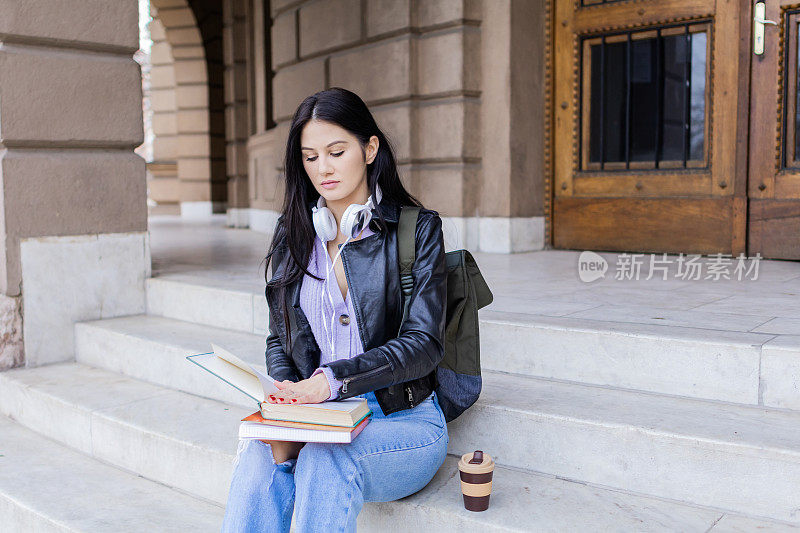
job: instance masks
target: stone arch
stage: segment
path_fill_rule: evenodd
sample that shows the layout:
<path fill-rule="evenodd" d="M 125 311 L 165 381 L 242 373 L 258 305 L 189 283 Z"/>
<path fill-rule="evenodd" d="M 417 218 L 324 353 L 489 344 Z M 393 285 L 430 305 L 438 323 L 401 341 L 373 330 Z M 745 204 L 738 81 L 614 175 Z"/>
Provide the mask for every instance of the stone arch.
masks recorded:
<path fill-rule="evenodd" d="M 174 154 L 177 165 L 177 196 L 182 216 L 201 217 L 225 211 L 227 196 L 225 153 L 225 141 L 222 45 L 222 15 L 219 3 L 209 0 L 151 0 L 152 17 L 163 27 L 165 40 L 172 52 L 174 78 L 175 128 Z"/>

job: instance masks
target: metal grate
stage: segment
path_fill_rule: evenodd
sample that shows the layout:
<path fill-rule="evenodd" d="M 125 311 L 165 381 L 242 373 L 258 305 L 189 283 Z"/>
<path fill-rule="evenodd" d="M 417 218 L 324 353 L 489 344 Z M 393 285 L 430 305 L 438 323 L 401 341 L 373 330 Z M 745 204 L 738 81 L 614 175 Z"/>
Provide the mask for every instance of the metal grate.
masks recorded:
<path fill-rule="evenodd" d="M 580 151 L 580 168 L 605 170 L 610 167 L 618 170 L 636 168 L 662 168 L 667 161 L 668 168 L 687 167 L 687 162 L 704 159 L 705 88 L 707 33 L 708 23 L 704 21 L 664 26 L 653 29 L 618 32 L 582 38 L 581 63 L 589 72 L 583 72 L 581 87 L 581 122 L 588 120 L 589 139 L 581 139 L 581 147 L 588 141 L 588 146 Z M 590 87 L 588 95 L 584 93 L 586 83 Z"/>
<path fill-rule="evenodd" d="M 800 8 L 785 11 L 783 34 L 784 44 L 783 51 L 784 55 L 783 62 L 783 85 L 782 90 L 783 96 L 781 134 L 781 168 L 790 168 L 795 166 L 800 155 L 800 33 L 797 29 L 796 15 L 800 14 Z M 794 130 L 794 146 L 787 146 L 787 130 L 791 126 Z M 796 60 L 794 65 L 790 65 L 790 54 L 792 43 L 796 48 Z M 794 96 L 793 116 L 789 118 L 789 99 Z M 793 161 L 789 161 L 788 153 L 791 149 L 794 153 Z M 789 73 L 794 73 L 794 79 L 789 79 Z M 793 35 L 795 42 L 791 43 Z M 794 36 L 792 25 L 794 23 Z"/>

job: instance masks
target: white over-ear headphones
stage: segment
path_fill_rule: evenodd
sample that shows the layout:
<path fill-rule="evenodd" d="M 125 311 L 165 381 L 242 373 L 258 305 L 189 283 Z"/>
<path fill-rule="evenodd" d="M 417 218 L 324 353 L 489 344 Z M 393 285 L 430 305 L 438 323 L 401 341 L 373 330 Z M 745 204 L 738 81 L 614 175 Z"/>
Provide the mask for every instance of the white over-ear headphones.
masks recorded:
<path fill-rule="evenodd" d="M 369 223 L 372 217 L 371 211 L 380 203 L 382 195 L 380 187 L 376 182 L 376 191 L 374 197 L 370 196 L 365 204 L 350 204 L 341 217 L 340 228 L 342 233 L 349 238 L 355 238 Z M 338 231 L 333 213 L 327 208 L 325 198 L 320 195 L 316 205 L 312 209 L 312 219 L 316 232 L 324 243 L 336 238 Z"/>

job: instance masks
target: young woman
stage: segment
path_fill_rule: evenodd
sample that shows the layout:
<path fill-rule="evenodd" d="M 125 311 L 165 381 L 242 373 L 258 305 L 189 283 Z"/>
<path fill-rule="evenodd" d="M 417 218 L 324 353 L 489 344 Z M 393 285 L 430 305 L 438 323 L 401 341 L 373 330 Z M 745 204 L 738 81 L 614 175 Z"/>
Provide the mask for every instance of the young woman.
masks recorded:
<path fill-rule="evenodd" d="M 444 461 L 449 440 L 445 419 L 434 394 L 435 370 L 444 355 L 446 280 L 443 236 L 438 212 L 426 209 L 405 190 L 399 178 L 392 149 L 364 102 L 355 93 L 334 87 L 306 98 L 298 107 L 291 122 L 285 154 L 285 198 L 266 260 L 274 272 L 267 276 L 266 296 L 271 315 L 265 358 L 269 374 L 278 381 L 280 391 L 265 400 L 274 403 L 300 404 L 355 397 L 365 397 L 373 414 L 365 429 L 350 444 L 245 441 L 239 446 L 222 531 L 289 531 L 293 510 L 298 532 L 356 531 L 356 520 L 364 501 L 390 501 L 413 494 L 427 485 Z M 401 205 L 420 206 L 415 234 L 416 258 L 412 271 L 414 283 L 407 316 L 401 328 L 402 307 L 397 244 L 397 226 Z"/>

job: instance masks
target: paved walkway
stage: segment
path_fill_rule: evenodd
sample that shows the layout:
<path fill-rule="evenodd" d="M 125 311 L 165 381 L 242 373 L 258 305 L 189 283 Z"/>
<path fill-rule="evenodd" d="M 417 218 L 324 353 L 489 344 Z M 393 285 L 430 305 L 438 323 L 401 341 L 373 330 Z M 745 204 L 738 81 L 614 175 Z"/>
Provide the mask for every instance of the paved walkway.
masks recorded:
<path fill-rule="evenodd" d="M 702 257 L 694 261 L 700 271 L 689 271 L 677 255 L 642 254 L 636 258 L 641 264 L 638 279 L 633 269 L 623 269 L 631 257 L 615 253 L 597 254 L 609 264 L 605 276 L 592 282 L 582 281 L 579 275 L 579 251 L 550 250 L 515 254 L 473 253 L 495 297 L 487 310 L 554 317 L 567 317 L 602 322 L 663 325 L 718 330 L 800 335 L 800 262 L 744 259 L 737 275 L 737 258 Z M 215 215 L 211 222 L 191 222 L 167 215 L 150 217 L 153 275 L 195 280 L 208 285 L 262 293 L 264 283 L 264 260 L 270 236 L 248 230 L 225 228 L 225 215 Z M 655 270 L 648 281 L 652 259 L 666 268 L 666 274 Z M 691 274 L 681 278 L 678 267 Z"/>

